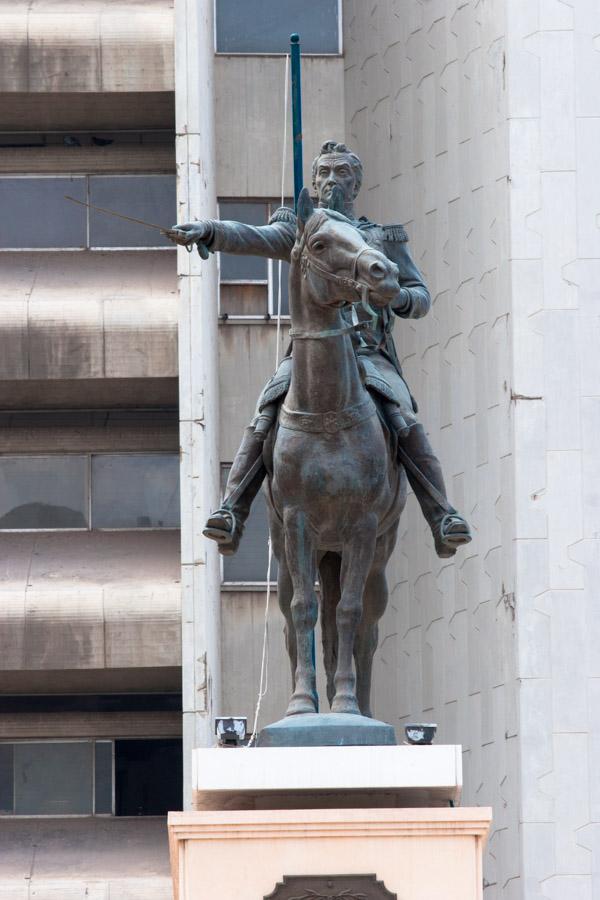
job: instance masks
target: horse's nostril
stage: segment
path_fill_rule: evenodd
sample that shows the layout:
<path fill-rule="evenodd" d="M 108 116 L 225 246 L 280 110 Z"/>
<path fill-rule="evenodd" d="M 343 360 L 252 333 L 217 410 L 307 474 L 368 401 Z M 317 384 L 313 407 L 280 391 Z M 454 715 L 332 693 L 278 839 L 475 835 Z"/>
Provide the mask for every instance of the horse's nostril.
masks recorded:
<path fill-rule="evenodd" d="M 386 269 L 381 263 L 377 262 L 372 262 L 369 268 L 369 271 L 371 276 L 376 279 L 381 280 L 386 277 Z"/>

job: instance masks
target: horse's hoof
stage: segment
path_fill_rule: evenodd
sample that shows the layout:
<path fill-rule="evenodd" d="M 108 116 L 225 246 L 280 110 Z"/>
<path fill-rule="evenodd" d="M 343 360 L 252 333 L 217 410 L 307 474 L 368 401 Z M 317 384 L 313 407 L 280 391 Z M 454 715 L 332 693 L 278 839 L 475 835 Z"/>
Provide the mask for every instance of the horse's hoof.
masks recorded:
<path fill-rule="evenodd" d="M 317 708 L 313 698 L 304 694 L 292 698 L 286 712 L 286 717 L 295 715 L 315 713 L 317 712 Z"/>
<path fill-rule="evenodd" d="M 331 708 L 332 713 L 343 714 L 361 715 L 361 713 L 356 698 L 352 696 L 337 695 L 334 699 Z"/>

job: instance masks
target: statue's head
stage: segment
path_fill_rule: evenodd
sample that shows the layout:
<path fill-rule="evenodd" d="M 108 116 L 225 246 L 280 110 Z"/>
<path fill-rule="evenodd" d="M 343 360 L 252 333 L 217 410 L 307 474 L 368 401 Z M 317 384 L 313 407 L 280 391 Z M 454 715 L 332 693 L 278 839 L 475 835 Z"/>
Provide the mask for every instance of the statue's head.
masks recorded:
<path fill-rule="evenodd" d="M 312 165 L 312 178 L 319 202 L 323 206 L 328 206 L 333 190 L 337 186 L 343 194 L 345 206 L 351 208 L 354 200 L 358 193 L 362 184 L 363 170 L 361 159 L 344 144 L 330 139 L 323 144 Z"/>

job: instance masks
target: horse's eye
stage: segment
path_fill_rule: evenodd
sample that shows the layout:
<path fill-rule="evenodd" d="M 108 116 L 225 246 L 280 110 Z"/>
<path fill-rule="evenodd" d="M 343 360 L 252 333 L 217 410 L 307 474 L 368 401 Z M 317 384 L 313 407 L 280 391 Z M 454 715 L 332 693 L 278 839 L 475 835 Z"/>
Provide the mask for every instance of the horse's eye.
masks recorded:
<path fill-rule="evenodd" d="M 318 240 L 312 243 L 310 247 L 311 252 L 320 252 L 325 248 L 325 244 L 322 241 Z"/>

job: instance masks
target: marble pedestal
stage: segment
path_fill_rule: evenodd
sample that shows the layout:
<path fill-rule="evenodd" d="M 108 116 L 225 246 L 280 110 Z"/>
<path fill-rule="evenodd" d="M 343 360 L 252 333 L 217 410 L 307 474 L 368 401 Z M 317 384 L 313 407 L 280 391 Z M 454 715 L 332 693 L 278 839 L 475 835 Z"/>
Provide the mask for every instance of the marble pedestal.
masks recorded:
<path fill-rule="evenodd" d="M 349 886 L 356 882 L 356 896 L 424 900 L 482 900 L 481 856 L 491 817 L 491 810 L 456 808 L 462 783 L 459 747 L 397 747 L 272 748 L 195 750 L 193 765 L 196 811 L 169 814 L 171 861 L 176 900 L 258 900 L 291 896 L 350 897 Z"/>

